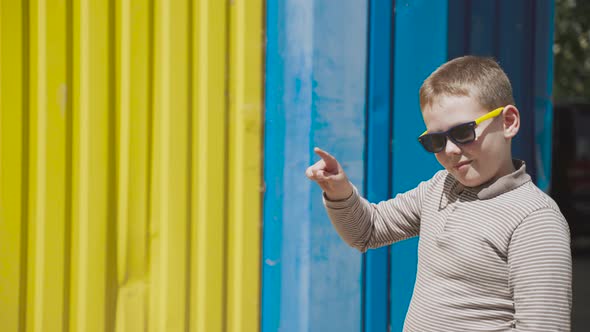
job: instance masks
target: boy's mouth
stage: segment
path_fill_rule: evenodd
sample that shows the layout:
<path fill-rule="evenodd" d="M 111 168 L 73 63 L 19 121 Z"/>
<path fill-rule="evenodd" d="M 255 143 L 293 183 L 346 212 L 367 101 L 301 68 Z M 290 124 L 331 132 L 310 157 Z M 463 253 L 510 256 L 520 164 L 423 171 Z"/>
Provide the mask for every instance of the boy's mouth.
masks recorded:
<path fill-rule="evenodd" d="M 460 162 L 455 165 L 454 168 L 459 170 L 460 168 L 461 170 L 462 166 L 465 166 L 471 163 L 472 162 L 471 160 L 467 160 L 467 161 Z"/>

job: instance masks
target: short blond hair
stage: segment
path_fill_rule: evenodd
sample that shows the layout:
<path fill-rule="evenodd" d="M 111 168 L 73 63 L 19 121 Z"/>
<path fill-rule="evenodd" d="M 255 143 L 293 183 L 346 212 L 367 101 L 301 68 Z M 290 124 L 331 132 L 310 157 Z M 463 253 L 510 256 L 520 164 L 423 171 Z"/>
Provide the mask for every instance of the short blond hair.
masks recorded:
<path fill-rule="evenodd" d="M 447 96 L 465 96 L 473 98 L 483 107 L 490 110 L 507 105 L 514 105 L 514 100 L 512 92 L 512 88 L 508 77 L 496 61 L 490 58 L 474 56 L 463 56 L 449 61 L 442 65 L 437 69 L 425 80 L 420 89 L 420 106 L 422 110 L 431 105 L 440 97 Z"/>

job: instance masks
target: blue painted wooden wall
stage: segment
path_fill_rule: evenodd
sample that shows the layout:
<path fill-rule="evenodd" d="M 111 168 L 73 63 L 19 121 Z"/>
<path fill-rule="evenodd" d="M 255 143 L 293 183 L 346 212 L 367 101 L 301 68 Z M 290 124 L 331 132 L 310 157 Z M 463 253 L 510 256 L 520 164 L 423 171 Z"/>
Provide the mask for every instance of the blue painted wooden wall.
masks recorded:
<path fill-rule="evenodd" d="M 551 53 L 554 5 L 552 0 L 533 1 L 455 0 L 357 1 L 267 0 L 266 25 L 267 37 L 266 54 L 264 172 L 265 189 L 263 230 L 262 331 L 401 331 L 415 280 L 417 239 L 412 239 L 361 255 L 338 238 L 323 209 L 320 189 L 305 178 L 304 168 L 318 160 L 312 151 L 314 146 L 320 146 L 339 158 L 352 182 L 372 201 L 379 201 L 413 188 L 419 181 L 429 178 L 440 167 L 433 156 L 423 152 L 415 139 L 424 128 L 419 108 L 418 89 L 429 73 L 447 60 L 465 54 L 489 55 L 497 59 L 510 76 L 523 121 L 522 128 L 514 144 L 514 154 L 526 161 L 539 186 L 546 188 L 550 172 L 552 57 Z"/>
<path fill-rule="evenodd" d="M 333 230 L 324 210 L 319 187 L 311 183 L 304 175 L 306 167 L 317 160 L 312 149 L 319 146 L 329 151 L 341 161 L 352 181 L 362 189 L 364 173 L 365 147 L 365 112 L 367 8 L 355 0 L 327 1 L 288 0 L 284 1 L 267 1 L 267 41 L 266 73 L 265 176 L 263 264 L 262 331 L 359 331 L 361 318 L 361 276 L 362 256 L 346 245 Z"/>

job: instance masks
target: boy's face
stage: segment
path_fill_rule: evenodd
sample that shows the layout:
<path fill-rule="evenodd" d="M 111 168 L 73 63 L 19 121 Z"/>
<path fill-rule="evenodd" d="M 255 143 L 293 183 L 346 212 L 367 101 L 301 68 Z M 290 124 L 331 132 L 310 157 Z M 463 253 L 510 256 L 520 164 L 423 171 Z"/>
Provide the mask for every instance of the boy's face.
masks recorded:
<path fill-rule="evenodd" d="M 513 171 L 510 148 L 510 135 L 506 136 L 503 122 L 504 114 L 482 122 L 475 128 L 476 138 L 473 142 L 459 146 L 447 138 L 446 147 L 440 152 L 435 154 L 438 162 L 464 186 L 473 187 L 478 186 L 488 181 L 496 179 Z M 429 106 L 425 107 L 422 113 L 428 132 L 443 132 L 457 125 L 472 121 L 492 110 L 485 109 L 471 97 L 461 96 L 442 96 Z"/>

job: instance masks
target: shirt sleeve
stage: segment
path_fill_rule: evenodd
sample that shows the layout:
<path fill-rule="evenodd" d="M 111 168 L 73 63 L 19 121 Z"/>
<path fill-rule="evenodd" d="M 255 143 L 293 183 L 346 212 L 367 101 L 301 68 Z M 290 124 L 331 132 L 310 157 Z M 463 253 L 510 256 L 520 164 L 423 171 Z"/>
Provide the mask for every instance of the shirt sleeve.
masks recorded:
<path fill-rule="evenodd" d="M 515 312 L 515 323 L 517 331 L 570 331 L 570 318 L 572 301 L 571 282 L 572 267 L 569 228 L 565 219 L 558 211 L 548 208 L 535 211 L 522 221 L 513 234 L 509 247 L 508 256 L 509 278 L 510 287 L 513 293 Z"/>
<path fill-rule="evenodd" d="M 351 246 L 363 252 L 370 248 L 376 248 L 419 235 L 422 200 L 434 178 L 428 181 L 423 182 L 417 187 L 403 194 L 398 194 L 395 198 L 375 204 L 370 203 L 359 195 L 358 190 L 354 186 L 353 193 L 349 198 L 339 201 L 329 201 L 324 193 L 324 204 L 333 225 L 343 240 Z M 440 171 L 436 176 L 440 176 Z"/>

